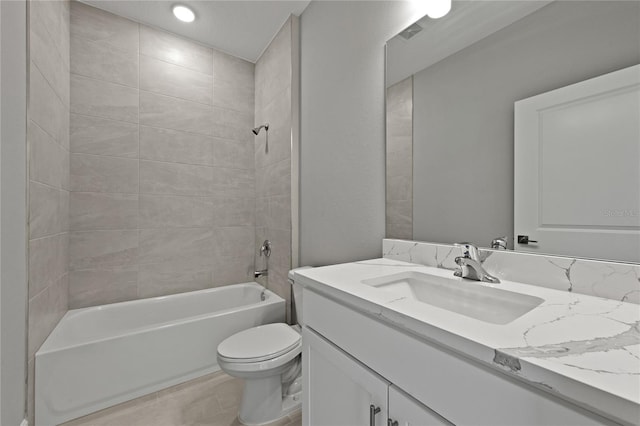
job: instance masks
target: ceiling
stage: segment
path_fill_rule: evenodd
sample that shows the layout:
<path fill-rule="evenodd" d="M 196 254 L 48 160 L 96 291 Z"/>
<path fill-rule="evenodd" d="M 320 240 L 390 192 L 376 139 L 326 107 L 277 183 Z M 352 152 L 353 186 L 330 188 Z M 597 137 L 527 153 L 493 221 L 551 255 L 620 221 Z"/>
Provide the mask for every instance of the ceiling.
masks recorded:
<path fill-rule="evenodd" d="M 454 0 L 449 14 L 442 18 L 436 20 L 425 17 L 416 22 L 423 29 L 409 40 L 396 36 L 387 43 L 387 86 L 394 84 L 415 73 L 434 64 L 530 14 L 552 2 L 552 0 L 509 1 L 499 0 L 495 1 L 489 0 L 458 1 Z"/>
<path fill-rule="evenodd" d="M 164 0 L 80 0 L 85 3 L 127 18 L 172 32 L 199 42 L 255 63 L 291 13 L 299 17 L 311 0 L 283 0 L 279 1 L 263 0 L 228 0 L 224 1 L 210 0 L 178 0 L 174 1 Z M 187 5 L 196 13 L 196 20 L 191 23 L 180 22 L 172 14 L 171 7 L 177 3 Z"/>

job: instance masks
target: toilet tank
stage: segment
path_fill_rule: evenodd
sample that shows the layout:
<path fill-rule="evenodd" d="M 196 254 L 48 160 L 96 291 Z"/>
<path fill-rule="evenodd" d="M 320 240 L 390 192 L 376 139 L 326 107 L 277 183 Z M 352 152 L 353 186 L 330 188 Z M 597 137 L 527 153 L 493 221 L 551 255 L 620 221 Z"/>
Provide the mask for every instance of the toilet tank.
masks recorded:
<path fill-rule="evenodd" d="M 303 267 L 295 268 L 289 271 L 288 275 L 288 279 L 289 283 L 292 287 L 292 296 L 293 294 L 292 302 L 295 309 L 296 321 L 300 326 L 304 326 L 302 319 L 302 287 L 298 284 L 295 283 L 295 272 L 303 270 L 313 268 L 308 266 Z"/>

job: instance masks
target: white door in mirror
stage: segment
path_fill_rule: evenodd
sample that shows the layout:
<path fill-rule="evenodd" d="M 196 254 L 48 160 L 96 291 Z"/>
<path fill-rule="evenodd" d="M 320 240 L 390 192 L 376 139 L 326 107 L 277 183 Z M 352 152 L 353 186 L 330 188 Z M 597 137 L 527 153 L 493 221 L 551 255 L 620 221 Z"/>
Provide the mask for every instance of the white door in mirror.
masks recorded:
<path fill-rule="evenodd" d="M 640 262 L 640 65 L 631 67 L 519 101 L 515 103 L 515 159 L 514 230 L 516 250 L 635 262 Z"/>

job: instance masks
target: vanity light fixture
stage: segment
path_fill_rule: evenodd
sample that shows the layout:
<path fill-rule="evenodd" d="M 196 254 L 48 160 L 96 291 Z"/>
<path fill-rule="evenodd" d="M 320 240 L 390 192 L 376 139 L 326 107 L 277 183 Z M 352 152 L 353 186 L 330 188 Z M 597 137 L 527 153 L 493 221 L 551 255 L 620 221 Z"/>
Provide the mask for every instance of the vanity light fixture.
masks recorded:
<path fill-rule="evenodd" d="M 450 0 L 426 0 L 429 2 L 427 15 L 433 19 L 437 19 L 443 17 L 448 14 L 451 9 L 452 1 Z"/>
<path fill-rule="evenodd" d="M 175 17 L 181 21 L 189 23 L 194 21 L 195 17 L 195 13 L 188 7 L 184 5 L 177 4 L 172 7 L 172 10 Z"/>

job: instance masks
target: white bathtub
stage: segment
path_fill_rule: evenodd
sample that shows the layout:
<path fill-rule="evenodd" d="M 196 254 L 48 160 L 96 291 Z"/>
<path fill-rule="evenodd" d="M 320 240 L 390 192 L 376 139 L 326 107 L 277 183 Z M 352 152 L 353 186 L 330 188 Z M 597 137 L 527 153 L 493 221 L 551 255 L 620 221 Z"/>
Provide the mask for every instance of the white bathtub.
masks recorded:
<path fill-rule="evenodd" d="M 260 300 L 264 288 L 256 283 L 246 283 L 174 295 L 73 310 L 64 316 L 35 356 L 35 425 L 43 426 L 53 425 L 219 370 L 216 360 L 217 345 L 223 340 L 238 331 L 262 324 L 285 321 L 285 301 L 270 291 L 265 291 L 265 301 Z"/>

